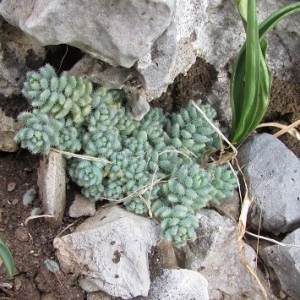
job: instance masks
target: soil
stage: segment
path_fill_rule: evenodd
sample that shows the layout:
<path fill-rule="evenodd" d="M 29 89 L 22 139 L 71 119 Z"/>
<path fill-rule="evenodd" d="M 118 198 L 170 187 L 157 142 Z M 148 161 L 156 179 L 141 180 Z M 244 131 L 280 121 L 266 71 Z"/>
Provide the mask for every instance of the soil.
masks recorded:
<path fill-rule="evenodd" d="M 86 299 L 86 295 L 78 285 L 78 278 L 71 274 L 65 274 L 61 271 L 55 274 L 46 268 L 44 262 L 47 258 L 55 260 L 55 254 L 52 243 L 55 236 L 75 220 L 68 217 L 67 208 L 61 228 L 51 230 L 42 218 L 29 221 L 26 227 L 24 221 L 30 214 L 32 208 L 40 205 L 39 198 L 27 207 L 22 202 L 23 195 L 30 188 L 37 190 L 37 169 L 39 164 L 40 156 L 32 155 L 27 151 L 23 149 L 16 153 L 6 153 L 0 152 L 0 236 L 6 242 L 14 257 L 16 268 L 16 274 L 13 280 L 9 278 L 3 266 L 0 266 L 0 299 L 27 299 L 36 300 L 59 299 L 63 300 Z M 189 99 L 205 99 L 217 77 L 217 73 L 212 66 L 207 64 L 199 58 L 186 76 L 179 75 L 173 84 L 163 96 L 151 104 L 162 107 L 169 112 L 176 110 L 185 105 Z M 285 82 L 275 79 L 272 91 L 272 97 L 269 111 L 265 119 L 267 121 L 278 121 L 288 124 L 295 120 L 300 114 L 299 96 L 300 84 L 296 83 Z M 16 118 L 21 111 L 30 109 L 26 100 L 20 96 L 9 99 L 0 98 L 0 106 L 7 115 Z M 152 273 L 152 278 L 161 274 L 162 264 L 156 262 L 160 261 L 158 249 L 153 249 L 150 259 L 150 269 Z M 300 158 L 299 143 L 284 136 L 283 140 Z M 67 194 L 68 207 L 73 200 L 76 188 L 71 184 Z M 13 289 L 1 288 L 1 283 L 10 283 Z M 75 227 L 69 227 L 69 233 Z M 76 225 L 84 220 L 80 219 Z M 64 65 L 64 69 L 69 68 Z"/>

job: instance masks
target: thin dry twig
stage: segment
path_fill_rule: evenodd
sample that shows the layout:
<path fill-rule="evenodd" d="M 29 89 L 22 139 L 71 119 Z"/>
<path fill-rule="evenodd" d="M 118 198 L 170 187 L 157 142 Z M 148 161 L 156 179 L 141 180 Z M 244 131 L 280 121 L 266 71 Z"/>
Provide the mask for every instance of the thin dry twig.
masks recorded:
<path fill-rule="evenodd" d="M 297 130 L 294 128 L 297 127 L 300 123 L 300 119 L 296 121 L 285 128 L 281 130 L 275 134 L 273 135 L 276 137 L 278 137 L 285 133 L 290 131 L 292 129 Z M 297 133 L 297 137 L 300 141 L 300 136 L 298 132 L 296 131 Z"/>
<path fill-rule="evenodd" d="M 57 72 L 58 74 L 62 66 L 64 60 L 68 52 L 68 45 L 66 45 L 66 50 L 64 55 L 61 60 L 60 65 Z"/>
<path fill-rule="evenodd" d="M 268 300 L 268 296 L 266 291 L 259 278 L 257 274 L 252 269 L 249 265 L 245 259 L 243 252 L 243 246 L 241 242 L 241 240 L 240 239 L 238 243 L 239 249 L 239 253 L 242 261 L 245 266 L 250 273 L 256 280 L 260 288 L 263 295 L 264 299 Z"/>
<path fill-rule="evenodd" d="M 167 149 L 169 150 L 165 150 L 161 152 L 159 152 L 158 156 L 163 155 L 161 154 L 173 152 L 176 153 L 181 154 L 183 155 L 191 161 L 191 159 L 188 155 L 181 151 L 174 149 Z M 192 155 L 196 156 L 193 152 L 189 151 Z"/>
<path fill-rule="evenodd" d="M 288 244 L 283 243 L 275 240 L 271 238 L 266 237 L 255 234 L 246 230 L 245 233 L 252 236 L 262 240 L 265 240 L 278 245 L 283 247 L 300 248 L 300 245 Z"/>
<path fill-rule="evenodd" d="M 112 164 L 112 162 L 108 160 L 101 158 L 99 158 L 91 156 L 85 155 L 81 155 L 65 151 L 54 148 L 51 148 L 51 152 L 52 151 L 63 154 L 69 156 L 74 157 L 85 160 L 97 161 L 109 164 Z"/>
<path fill-rule="evenodd" d="M 38 215 L 34 216 L 30 216 L 25 219 L 24 224 L 26 226 L 27 226 L 29 221 L 34 219 L 41 218 L 54 218 L 54 216 L 52 215 Z"/>
<path fill-rule="evenodd" d="M 300 134 L 296 129 L 296 128 L 300 123 L 300 119 L 296 121 L 289 125 L 285 125 L 275 122 L 266 123 L 262 123 L 255 128 L 270 127 L 270 126 L 273 127 L 281 128 L 281 130 L 274 134 L 274 137 L 278 137 L 286 133 L 288 133 L 300 141 Z"/>
<path fill-rule="evenodd" d="M 78 219 L 76 220 L 72 223 L 70 224 L 56 235 L 56 237 L 60 236 L 60 235 L 74 225 L 80 220 Z"/>
<path fill-rule="evenodd" d="M 212 122 L 205 114 L 201 108 L 192 100 L 191 102 L 194 107 L 199 111 L 206 120 L 214 129 L 226 142 L 232 149 L 236 156 L 237 154 L 237 150 L 232 144 L 224 135 Z"/>
<path fill-rule="evenodd" d="M 239 252 L 242 262 L 250 273 L 255 279 L 259 286 L 263 295 L 264 299 L 268 299 L 267 293 L 264 287 L 256 273 L 250 266 L 247 262 L 244 256 L 243 251 L 243 247 L 242 240 L 245 234 L 246 230 L 247 221 L 247 217 L 249 210 L 250 207 L 254 199 L 254 198 L 249 199 L 249 196 L 248 187 L 243 173 L 238 163 L 237 159 L 235 159 L 237 167 L 242 176 L 245 187 L 245 195 L 242 201 L 241 211 L 239 219 L 238 228 L 240 233 L 238 239 L 237 243 L 238 243 Z"/>
<path fill-rule="evenodd" d="M 163 182 L 163 179 L 167 178 L 169 176 L 165 176 L 158 179 L 154 182 L 150 184 L 144 186 L 139 189 L 131 194 L 123 198 L 118 200 L 109 198 L 101 198 L 99 199 L 111 201 L 113 203 L 106 204 L 101 207 L 107 207 L 128 201 L 136 197 L 139 193 L 142 194 L 149 190 L 150 187 L 155 185 L 156 184 L 160 183 L 158 182 Z"/>

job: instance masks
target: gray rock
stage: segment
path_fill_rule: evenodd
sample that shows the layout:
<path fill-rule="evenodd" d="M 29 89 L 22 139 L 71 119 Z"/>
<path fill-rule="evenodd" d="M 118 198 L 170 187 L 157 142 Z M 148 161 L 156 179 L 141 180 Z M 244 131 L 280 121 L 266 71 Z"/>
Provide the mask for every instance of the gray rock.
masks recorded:
<path fill-rule="evenodd" d="M 25 80 L 26 73 L 30 67 L 33 68 L 40 65 L 45 56 L 45 49 L 35 41 L 26 36 L 20 29 L 12 26 L 5 22 L 4 22 L 0 15 L 0 93 L 6 97 L 8 97 L 14 94 L 19 94 L 22 88 L 23 83 Z"/>
<path fill-rule="evenodd" d="M 45 218 L 51 227 L 58 227 L 61 225 L 66 204 L 66 174 L 65 167 L 66 163 L 63 155 L 52 151 L 50 151 L 49 155 L 44 157 L 41 162 L 38 171 L 38 176 L 39 196 L 43 203 L 44 213 L 48 215 L 52 215 L 52 218 Z"/>
<path fill-rule="evenodd" d="M 196 56 L 191 45 L 190 40 L 178 42 L 178 25 L 173 21 L 166 31 L 161 35 L 153 45 L 150 52 L 144 57 L 139 60 L 136 68 L 139 73 L 139 77 L 144 87 L 147 91 L 151 91 L 159 89 L 163 86 L 166 87 L 173 82 L 174 79 L 178 74 L 183 72 L 188 69 L 196 61 Z M 180 45 L 184 42 L 186 46 Z M 183 47 L 185 51 L 181 51 Z"/>
<path fill-rule="evenodd" d="M 213 210 L 202 209 L 197 215 L 199 222 L 199 226 L 196 231 L 198 238 L 195 242 L 186 247 L 186 268 L 200 272 L 207 280 L 210 299 L 223 299 L 224 295 L 228 296 L 232 299 L 242 299 L 245 295 L 258 300 L 263 298 L 259 288 L 254 278 L 247 269 L 242 259 L 253 269 L 251 270 L 255 270 L 255 261 L 256 255 L 254 250 L 242 241 L 241 242 L 243 258 L 241 256 L 238 241 L 239 233 L 237 227 L 237 223 L 228 218 L 223 217 Z"/>
<path fill-rule="evenodd" d="M 264 248 L 265 257 L 269 266 L 271 266 L 280 282 L 281 288 L 294 299 L 300 299 L 300 287 L 299 283 L 300 273 L 300 248 L 290 247 L 285 247 L 277 245 L 269 246 Z M 281 243 L 292 245 L 300 246 L 300 227 L 287 236 Z"/>
<path fill-rule="evenodd" d="M 151 101 L 161 95 L 178 74 L 187 72 L 198 55 L 213 65 L 221 75 L 213 90 L 210 101 L 219 106 L 225 117 L 226 121 L 230 121 L 228 76 L 229 66 L 237 56 L 239 49 L 245 39 L 245 35 L 235 1 L 222 1 L 218 0 L 210 1 L 185 0 L 179 1 L 172 0 L 148 1 L 128 0 L 109 4 L 95 1 L 83 2 L 78 0 L 69 2 L 38 0 L 34 1 L 28 0 L 22 2 L 3 0 L 0 4 L 0 14 L 10 23 L 21 28 L 28 35 L 33 37 L 44 45 L 51 45 L 65 43 L 79 48 L 93 56 L 111 64 L 128 68 L 134 66 L 129 70 L 125 70 L 119 67 L 102 70 L 107 67 L 102 63 L 90 64 L 83 68 L 91 80 L 110 87 L 123 85 L 131 76 L 136 77 L 142 82 L 146 100 Z M 273 73 L 278 76 L 284 76 L 284 71 L 289 70 L 287 78 L 299 78 L 298 68 L 300 63 L 299 40 L 295 36 L 299 36 L 299 18 L 295 15 L 280 22 L 276 28 L 268 37 L 271 54 L 269 60 Z M 290 0 L 267 0 L 258 3 L 258 8 L 260 20 L 284 5 L 289 4 Z M 146 113 L 145 104 L 142 113 L 136 114 L 138 119 Z M 137 105 L 131 106 L 137 110 Z M 109 82 L 104 82 L 107 77 Z"/>
<path fill-rule="evenodd" d="M 70 75 L 77 76 L 83 76 L 90 81 L 99 85 L 104 86 L 108 89 L 121 89 L 126 82 L 127 81 L 134 77 L 137 77 L 137 73 L 132 69 L 127 69 L 123 67 L 117 66 L 115 67 L 94 58 L 90 55 L 86 54 L 75 64 L 69 72 Z"/>
<path fill-rule="evenodd" d="M 239 164 L 243 167 L 244 176 L 248 185 L 250 199 L 254 196 L 254 200 L 250 208 L 249 223 L 256 230 L 260 224 L 262 229 L 276 234 L 279 232 L 284 233 L 295 229 L 300 226 L 300 197 L 300 164 L 299 160 L 281 141 L 269 134 L 260 134 L 247 139 L 245 143 L 240 147 L 238 155 Z"/>
<path fill-rule="evenodd" d="M 19 128 L 21 127 L 19 123 L 15 122 L 12 118 L 6 116 L 3 112 L 1 108 L 0 109 L 0 150 L 6 152 L 14 152 L 18 150 L 18 146 L 16 142 L 14 141 L 14 137 Z"/>
<path fill-rule="evenodd" d="M 273 75 L 286 80 L 291 80 L 296 82 L 300 80 L 299 65 L 300 67 L 300 54 L 299 50 L 300 42 L 300 21 L 299 14 L 298 12 L 280 21 L 276 27 L 268 34 L 267 38 L 269 45 L 268 53 L 269 53 L 268 59 Z M 269 0 L 264 1 L 257 1 L 257 5 L 259 13 L 259 19 L 263 20 L 273 12 L 283 7 L 297 1 L 282 0 L 284 1 Z"/>
<path fill-rule="evenodd" d="M 95 202 L 93 202 L 89 200 L 82 195 L 80 194 L 76 194 L 73 202 L 69 209 L 69 216 L 73 218 L 78 218 L 82 216 L 93 216 L 96 212 Z"/>
<path fill-rule="evenodd" d="M 80 280 L 81 287 L 88 292 L 94 292 L 100 290 L 105 292 L 112 296 L 127 299 L 139 296 L 147 296 L 150 286 L 150 276 L 148 268 L 148 254 L 158 238 L 159 232 L 159 228 L 154 222 L 149 219 L 138 216 L 128 212 L 116 206 L 99 210 L 93 217 L 88 219 L 82 224 L 71 234 L 61 237 L 55 238 L 54 243 L 54 247 L 58 249 L 57 254 L 62 270 L 66 272 L 70 272 L 84 275 L 84 278 Z"/>
<path fill-rule="evenodd" d="M 10 23 L 21 28 L 25 33 L 39 41 L 43 45 L 47 45 L 68 44 L 76 47 L 88 53 L 113 65 L 115 64 L 130 68 L 139 58 L 144 56 L 149 51 L 152 44 L 166 29 L 170 24 L 174 6 L 174 0 L 155 1 L 137 0 L 131 0 L 107 2 L 101 2 L 94 0 L 86 2 L 80 1 L 40 0 L 33 1 L 31 0 L 22 1 L 22 6 L 19 1 L 7 0 L 2 0 L 0 6 L 0 14 Z"/>
<path fill-rule="evenodd" d="M 220 202 L 218 205 L 214 205 L 213 203 L 212 207 L 216 210 L 222 215 L 224 215 L 231 218 L 237 222 L 238 222 L 240 214 L 240 211 L 241 201 L 238 193 L 235 189 L 232 196 L 221 199 L 220 198 Z"/>
<path fill-rule="evenodd" d="M 135 85 L 130 83 L 132 82 L 128 82 L 125 86 L 124 84 L 124 90 L 126 94 L 127 98 L 132 110 L 131 111 L 134 118 L 136 120 L 140 121 L 147 113 L 150 109 L 150 106 L 147 100 L 146 94 L 144 88 Z"/>
<path fill-rule="evenodd" d="M 204 276 L 197 272 L 189 270 L 183 269 L 177 270 L 173 269 L 171 270 L 164 270 L 164 274 L 160 277 L 156 278 L 152 284 L 150 290 L 147 300 L 184 300 L 209 300 L 208 291 L 208 285 L 207 281 Z"/>

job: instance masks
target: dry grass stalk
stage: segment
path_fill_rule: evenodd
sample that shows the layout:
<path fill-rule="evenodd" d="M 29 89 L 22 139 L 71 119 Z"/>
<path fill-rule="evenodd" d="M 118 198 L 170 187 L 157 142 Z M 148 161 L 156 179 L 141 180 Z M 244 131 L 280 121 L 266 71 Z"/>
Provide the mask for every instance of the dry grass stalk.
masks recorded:
<path fill-rule="evenodd" d="M 74 157 L 85 160 L 96 161 L 102 162 L 108 164 L 112 164 L 112 162 L 108 160 L 101 158 L 99 158 L 91 156 L 85 155 L 81 155 L 65 151 L 54 148 L 51 148 L 51 151 L 55 151 L 54 152 L 63 154 L 67 156 Z"/>
<path fill-rule="evenodd" d="M 264 123 L 261 124 L 256 127 L 256 128 L 269 127 L 274 127 L 281 128 L 281 130 L 274 134 L 274 137 L 278 137 L 286 133 L 288 133 L 298 140 L 300 141 L 300 134 L 296 129 L 297 126 L 300 125 L 300 119 L 287 126 L 276 122 Z"/>
<path fill-rule="evenodd" d="M 38 215 L 34 216 L 30 216 L 25 219 L 24 224 L 26 226 L 27 226 L 29 221 L 33 219 L 42 218 L 54 218 L 54 216 L 52 215 Z"/>

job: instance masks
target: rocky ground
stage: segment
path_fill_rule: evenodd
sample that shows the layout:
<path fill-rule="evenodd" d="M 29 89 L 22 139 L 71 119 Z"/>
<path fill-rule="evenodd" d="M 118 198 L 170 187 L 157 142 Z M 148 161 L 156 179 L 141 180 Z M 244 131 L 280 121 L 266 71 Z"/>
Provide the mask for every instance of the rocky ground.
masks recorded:
<path fill-rule="evenodd" d="M 0 269 L 2 282 L 12 284 L 12 290 L 2 288 L 2 297 L 14 297 L 18 299 L 28 299 L 29 295 L 31 299 L 85 299 L 85 294 L 78 285 L 77 276 L 60 272 L 56 276 L 45 267 L 44 260 L 49 259 L 55 259 L 55 254 L 53 246 L 53 239 L 63 230 L 68 227 L 66 233 L 71 233 L 77 225 L 83 222 L 85 218 L 73 219 L 68 216 L 68 208 L 74 199 L 74 195 L 79 189 L 70 182 L 67 192 L 67 207 L 61 227 L 54 230 L 48 227 L 44 219 L 31 220 L 26 227 L 23 222 L 30 214 L 33 207 L 41 205 L 38 198 L 29 207 L 25 207 L 22 202 L 23 196 L 28 189 L 33 188 L 37 190 L 37 170 L 41 156 L 31 155 L 27 150 L 22 149 L 14 153 L 1 152 L 0 157 L 1 175 L 0 198 L 2 202 L 0 223 L 1 237 L 6 241 L 12 252 L 16 262 L 17 274 L 13 280 L 9 279 L 3 268 Z M 190 91 L 195 91 L 204 98 L 210 90 L 215 79 L 215 72 L 212 67 L 199 59 L 186 76 L 179 76 L 175 82 L 161 98 L 152 103 L 156 106 L 161 106 L 168 112 L 173 111 L 185 105 L 189 98 L 193 98 Z M 299 88 L 298 84 L 290 84 L 291 89 L 286 93 L 282 90 L 285 86 L 279 80 L 275 80 L 270 109 L 265 120 L 288 123 L 294 120 L 294 116 L 300 114 L 295 109 L 300 107 L 292 104 L 297 100 L 296 96 Z M 29 108 L 26 100 L 21 97 L 9 99 L 1 98 L 0 105 L 3 111 L 9 116 L 16 118 L 19 113 Z M 160 275 L 164 266 L 160 253 L 161 249 L 153 249 L 150 268 L 153 277 Z M 281 138 L 299 157 L 299 145 L 286 135 Z M 284 103 L 290 103 L 283 108 Z M 281 115 L 280 111 L 284 111 L 284 115 Z"/>
<path fill-rule="evenodd" d="M 46 5 L 32 11 L 30 7 L 11 0 L 0 2 L 0 108 L 5 115 L 16 120 L 19 113 L 30 109 L 28 101 L 20 94 L 27 70 L 35 70 L 49 62 L 59 73 L 70 68 L 73 75 L 84 75 L 95 83 L 102 84 L 108 82 L 113 89 L 122 86 L 141 106 L 140 116 L 147 112 L 149 99 L 153 98 L 169 85 L 166 92 L 150 104 L 161 108 L 168 112 L 176 111 L 185 106 L 190 99 L 200 99 L 211 104 L 217 110 L 220 123 L 229 129 L 230 117 L 228 90 L 232 63 L 244 39 L 242 29 L 234 1 L 213 1 L 209 2 L 185 1 L 167 4 L 159 0 L 160 14 L 151 6 L 152 1 L 141 2 L 147 13 L 131 15 L 134 10 L 121 8 L 123 13 L 128 15 L 123 25 L 117 27 L 128 30 L 112 32 L 107 37 L 89 38 L 102 34 L 107 15 L 113 20 L 118 17 L 114 9 L 107 7 L 103 14 L 104 24 L 94 27 L 95 22 L 87 23 L 98 15 L 96 10 L 74 18 L 74 24 L 66 22 L 67 31 L 55 28 L 68 18 L 60 14 L 60 1 L 53 0 L 55 13 Z M 197 215 L 200 224 L 197 233 L 198 239 L 183 249 L 177 250 L 167 243 L 160 243 L 144 252 L 142 269 L 146 272 L 146 285 L 152 282 L 148 299 L 208 299 L 208 292 L 211 299 L 263 299 L 263 295 L 254 278 L 244 266 L 259 267 L 258 273 L 270 299 L 298 299 L 300 294 L 297 282 L 299 249 L 288 247 L 280 248 L 272 242 L 260 240 L 259 246 L 256 238 L 248 234 L 238 243 L 238 219 L 241 207 L 237 192 L 235 197 L 225 200 L 222 206 L 201 210 Z M 10 248 L 16 263 L 16 276 L 11 280 L 0 263 L 0 299 L 65 300 L 79 300 L 120 299 L 100 292 L 96 295 L 83 274 L 94 268 L 76 260 L 80 253 L 92 253 L 93 247 L 82 250 L 80 242 L 74 250 L 67 242 L 82 238 L 88 243 L 89 221 L 102 222 L 102 217 L 98 212 L 93 220 L 86 217 L 70 218 L 69 209 L 80 189 L 69 180 L 67 184 L 67 203 L 62 223 L 58 228 L 52 229 L 43 217 L 26 221 L 34 207 L 43 207 L 38 195 L 28 207 L 23 204 L 23 196 L 30 188 L 38 192 L 37 175 L 42 156 L 30 154 L 27 150 L 21 149 L 11 153 L 0 151 L 0 236 Z M 259 135 L 248 141 L 239 158 L 249 184 L 249 190 L 257 199 L 250 210 L 247 230 L 251 233 L 257 233 L 258 226 L 262 235 L 287 244 L 299 244 L 299 170 L 300 142 L 286 134 L 279 138 L 288 149 L 270 135 Z M 300 111 L 299 48 L 297 42 L 297 25 L 299 20 L 295 18 L 279 27 L 270 38 L 269 60 L 274 76 L 270 104 L 264 122 L 279 122 L 287 125 L 299 119 Z M 116 248 L 115 241 L 111 241 L 111 252 L 106 255 L 107 262 L 104 266 L 116 267 L 124 255 Z M 147 291 L 144 281 L 117 291 L 112 283 L 111 295 L 130 295 L 131 290 L 138 291 L 140 286 Z M 261 18 L 269 13 L 269 8 L 277 8 L 278 0 L 258 3 Z M 54 273 L 46 267 L 45 260 L 60 261 L 64 268 Z M 139 30 L 147 23 L 143 18 L 155 19 L 153 30 Z M 78 13 L 82 1 L 74 1 L 67 12 Z M 106 57 L 106 63 L 86 54 L 91 53 Z M 274 133 L 276 129 L 262 128 L 256 133 Z M 64 32 L 73 32 L 75 38 L 70 41 Z M 137 21 L 135 31 L 129 30 L 135 17 Z M 110 282 L 117 282 L 121 273 L 116 273 Z M 113 50 L 108 53 L 104 42 L 112 46 Z M 113 213 L 121 215 L 125 212 L 112 208 Z M 102 238 L 103 231 L 99 230 L 94 236 Z M 75 273 L 72 268 L 76 265 L 82 274 Z M 148 35 L 141 46 L 142 34 Z M 151 40 L 151 52 L 146 53 Z M 276 263 L 279 256 L 284 264 Z M 31 13 L 30 18 L 24 18 L 24 14 Z M 296 1 L 285 0 L 285 5 Z M 111 67 L 107 62 L 114 63 L 117 67 Z M 91 31 L 80 32 L 82 27 Z M 97 204 L 95 208 L 99 211 L 101 204 Z M 39 16 L 39 9 L 46 12 Z M 144 266 L 149 259 L 149 268 Z M 263 221 L 257 225 L 262 215 Z M 128 40 L 132 48 L 128 49 Z M 4 144 L 1 135 L 0 144 Z M 121 231 L 120 236 L 127 236 Z M 55 251 L 53 243 L 59 250 Z"/>

